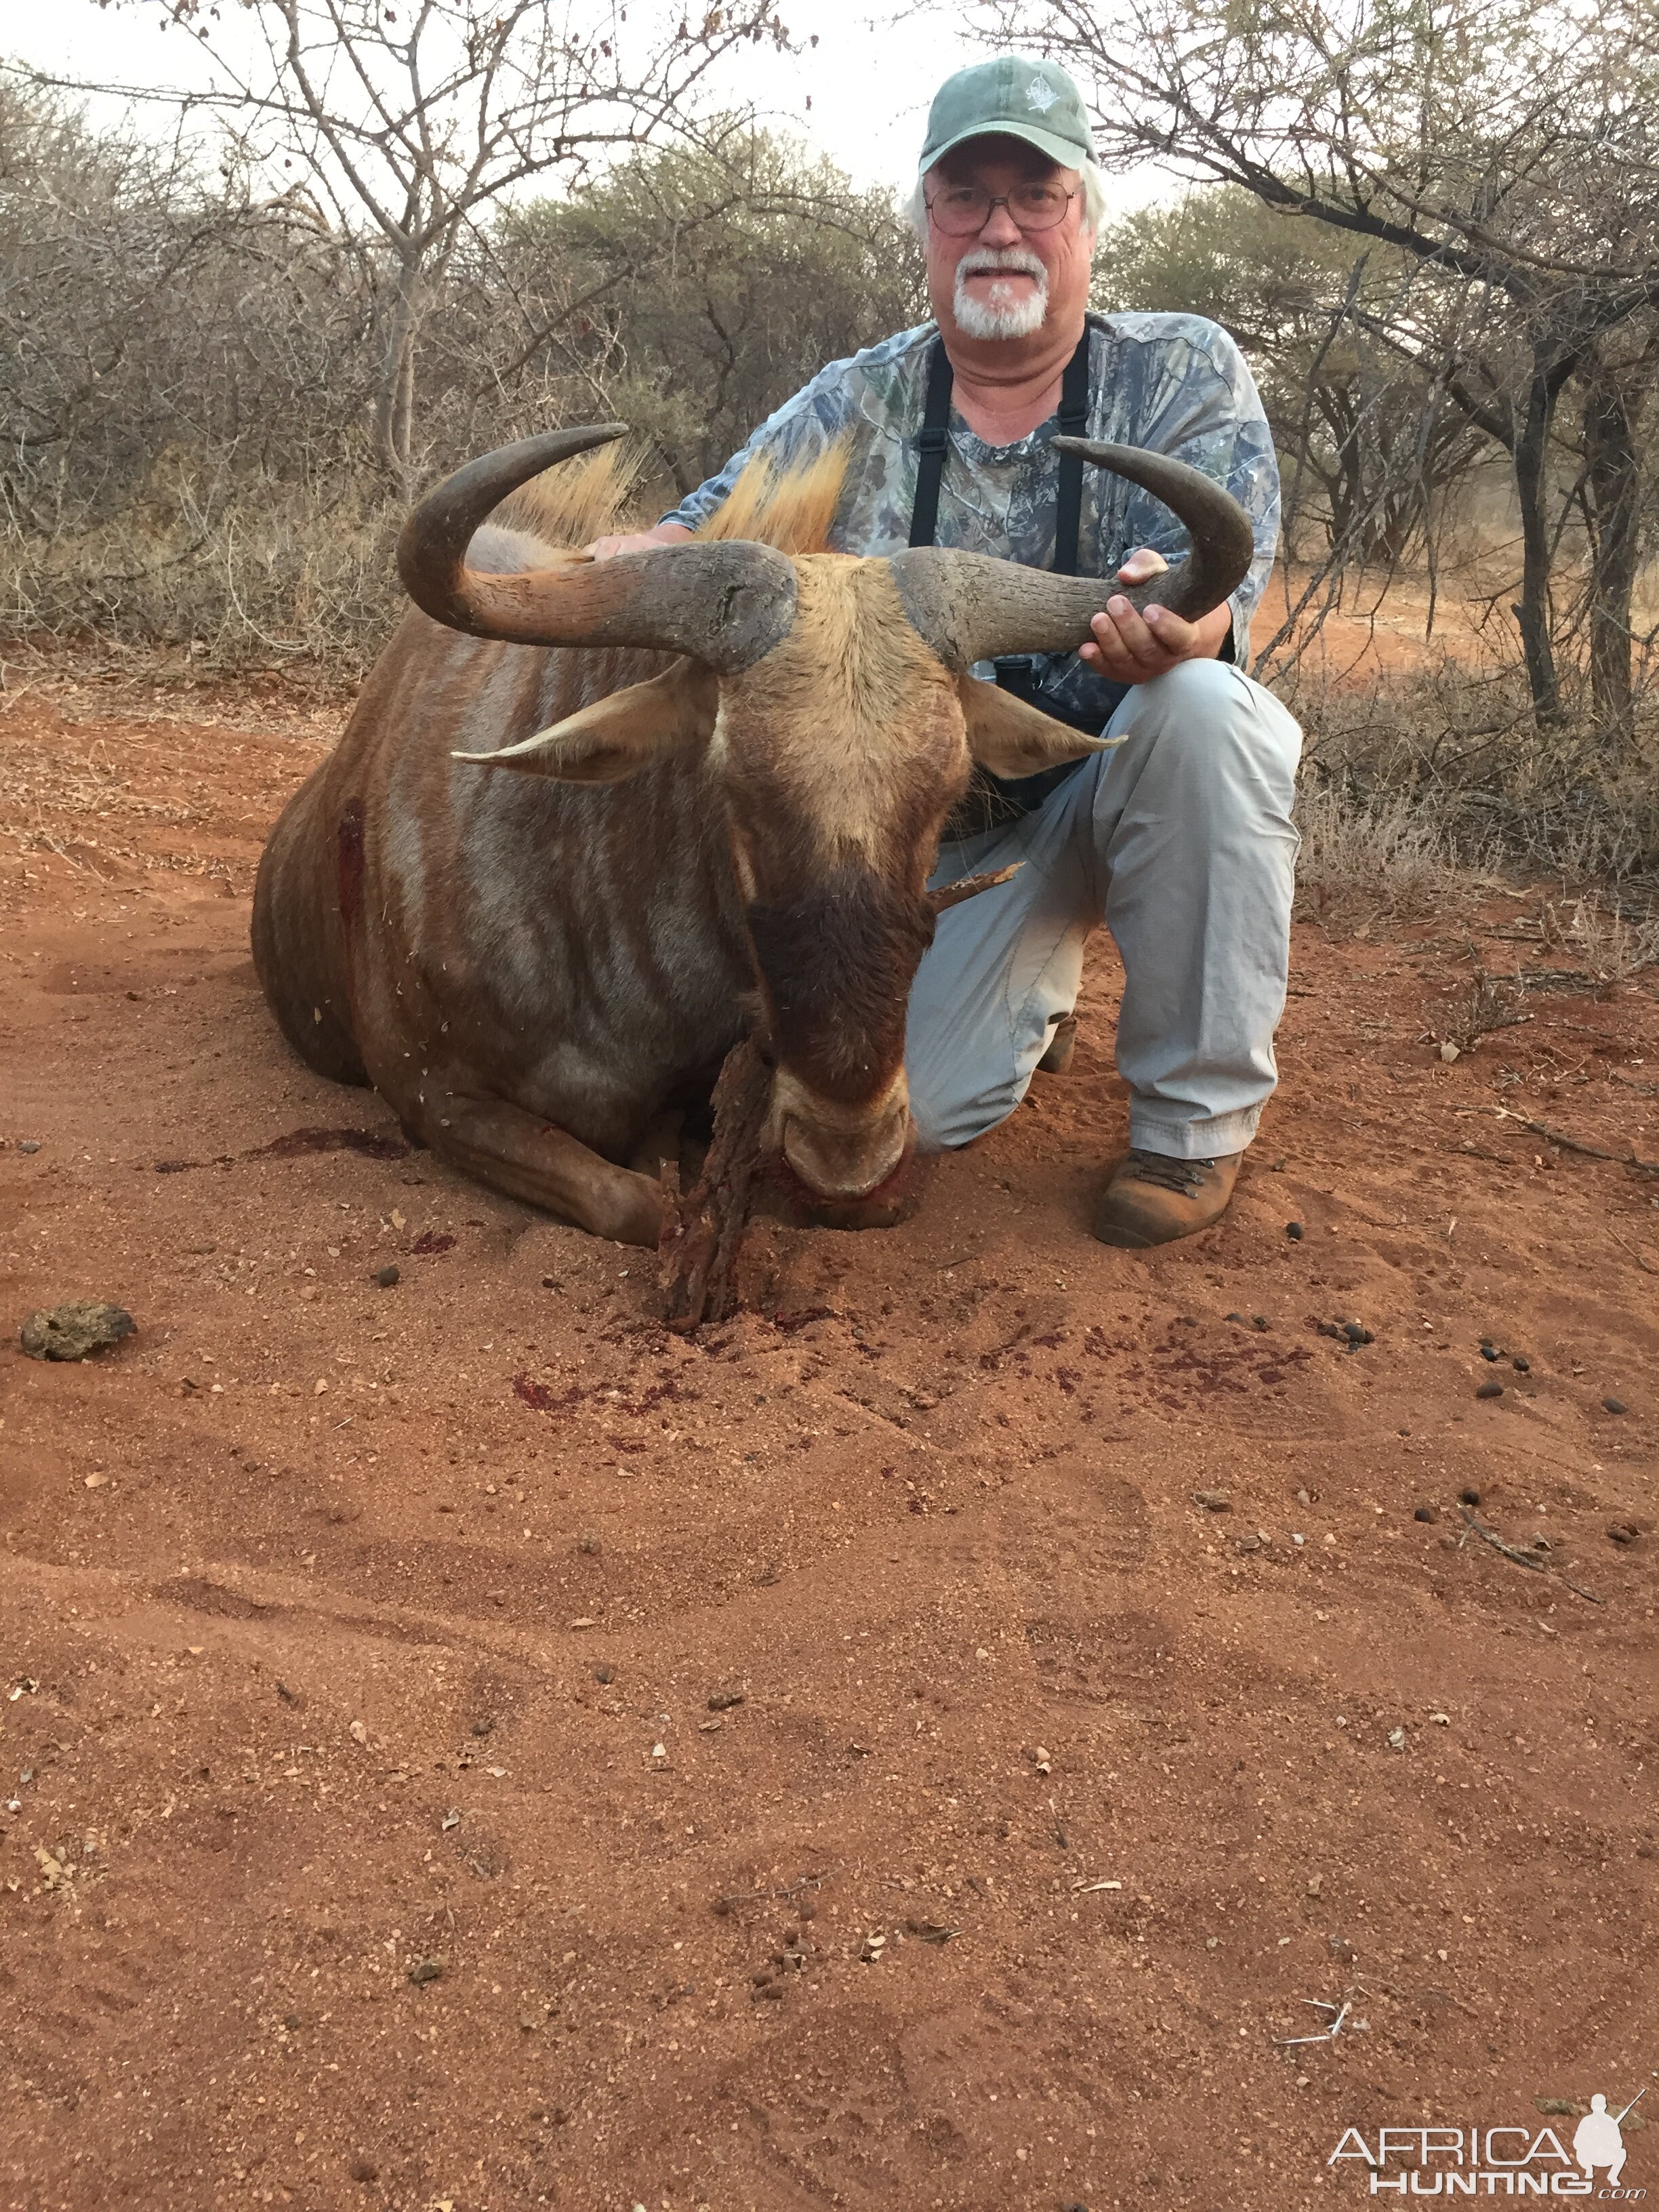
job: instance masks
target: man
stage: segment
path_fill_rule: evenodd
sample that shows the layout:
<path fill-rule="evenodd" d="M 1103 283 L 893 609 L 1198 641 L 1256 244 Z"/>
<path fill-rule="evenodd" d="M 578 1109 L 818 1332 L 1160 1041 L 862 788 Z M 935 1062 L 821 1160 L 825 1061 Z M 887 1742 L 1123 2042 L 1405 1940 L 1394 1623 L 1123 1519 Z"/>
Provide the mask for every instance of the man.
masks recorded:
<path fill-rule="evenodd" d="M 1109 594 L 1081 654 L 1007 660 L 977 670 L 1066 720 L 1121 740 L 1115 750 L 1018 785 L 982 778 L 946 831 L 934 884 L 1022 861 L 1011 884 L 946 911 L 912 986 L 906 1054 L 912 1112 L 924 1142 L 960 1146 L 1006 1118 L 1040 1065 L 1064 1065 L 1086 936 L 1103 918 L 1126 969 L 1116 1055 L 1130 1094 L 1130 1148 L 1097 1204 L 1094 1233 L 1110 1244 L 1140 1249 L 1193 1233 L 1220 1216 L 1276 1077 L 1272 1037 L 1284 1006 L 1296 836 L 1290 818 L 1300 734 L 1289 714 L 1239 669 L 1275 545 L 1279 499 L 1272 444 L 1253 382 L 1233 341 L 1213 324 L 1186 314 L 1086 315 L 1093 248 L 1103 197 L 1080 94 L 1058 65 L 1011 54 L 957 73 L 940 88 L 931 110 L 915 207 L 936 320 L 830 366 L 757 430 L 742 453 L 649 532 L 598 541 L 596 556 L 684 538 L 721 502 L 743 464 L 761 452 L 785 467 L 843 439 L 853 447 L 834 549 L 875 556 L 929 542 L 1137 583 L 1183 551 L 1181 526 L 1149 495 L 1054 453 L 1060 429 L 1175 453 L 1226 483 L 1253 519 L 1258 558 L 1232 601 L 1195 623 Z"/>

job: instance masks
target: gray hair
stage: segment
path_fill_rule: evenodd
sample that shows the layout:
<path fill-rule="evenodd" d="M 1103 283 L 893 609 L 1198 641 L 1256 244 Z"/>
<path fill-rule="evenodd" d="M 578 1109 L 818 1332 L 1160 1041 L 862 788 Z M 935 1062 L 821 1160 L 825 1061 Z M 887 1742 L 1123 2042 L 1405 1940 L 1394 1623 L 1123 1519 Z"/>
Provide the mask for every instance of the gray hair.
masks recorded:
<path fill-rule="evenodd" d="M 1091 159 L 1079 165 L 1080 187 L 1083 198 L 1083 227 L 1097 236 L 1106 213 L 1105 177 L 1097 163 Z M 902 211 L 921 240 L 926 241 L 928 222 L 924 189 L 925 179 L 930 171 L 919 177 Z"/>

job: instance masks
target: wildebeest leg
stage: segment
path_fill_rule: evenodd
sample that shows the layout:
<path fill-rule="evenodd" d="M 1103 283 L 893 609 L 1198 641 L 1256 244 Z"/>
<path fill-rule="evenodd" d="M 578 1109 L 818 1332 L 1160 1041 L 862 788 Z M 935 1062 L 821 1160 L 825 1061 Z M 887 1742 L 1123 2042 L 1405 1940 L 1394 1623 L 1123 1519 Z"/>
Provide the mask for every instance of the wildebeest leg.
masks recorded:
<path fill-rule="evenodd" d="M 682 1109 L 665 1109 L 653 1120 L 630 1156 L 629 1166 L 656 1182 L 659 1179 L 664 1162 L 678 1162 L 680 1136 L 684 1118 Z"/>
<path fill-rule="evenodd" d="M 448 1127 L 427 1126 L 426 1133 L 434 1152 L 477 1179 L 508 1195 L 545 1208 L 597 1235 L 654 1249 L 659 1238 L 662 1203 L 659 1185 L 644 1175 L 606 1160 L 558 1127 L 505 1101 L 468 1101 L 453 1097 L 448 1100 Z"/>

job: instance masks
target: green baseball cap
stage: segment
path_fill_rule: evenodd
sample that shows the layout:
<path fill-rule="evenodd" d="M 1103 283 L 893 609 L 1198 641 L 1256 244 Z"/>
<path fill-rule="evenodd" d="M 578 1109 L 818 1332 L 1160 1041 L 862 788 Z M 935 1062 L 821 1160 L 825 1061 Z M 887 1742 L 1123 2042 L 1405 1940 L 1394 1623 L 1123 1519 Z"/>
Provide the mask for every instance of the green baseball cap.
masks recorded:
<path fill-rule="evenodd" d="M 1079 88 L 1068 73 L 1054 62 L 1017 54 L 1006 54 L 958 71 L 943 83 L 933 101 L 919 168 L 923 174 L 952 149 L 971 138 L 993 134 L 1012 136 L 1026 143 L 1061 167 L 1076 167 L 1094 158 L 1094 150 L 1087 113 Z"/>

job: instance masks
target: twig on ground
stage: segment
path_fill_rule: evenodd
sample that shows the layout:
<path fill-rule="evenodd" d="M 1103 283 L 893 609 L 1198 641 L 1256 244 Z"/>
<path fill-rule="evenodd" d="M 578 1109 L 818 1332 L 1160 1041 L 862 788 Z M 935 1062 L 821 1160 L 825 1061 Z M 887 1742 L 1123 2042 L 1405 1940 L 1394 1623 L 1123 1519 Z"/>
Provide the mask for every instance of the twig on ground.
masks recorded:
<path fill-rule="evenodd" d="M 1608 1232 L 1614 1241 L 1632 1257 L 1644 1272 L 1654 1275 L 1659 1275 L 1659 1268 L 1648 1261 L 1636 1247 L 1629 1243 L 1608 1225 Z"/>
<path fill-rule="evenodd" d="M 1632 1150 L 1622 1155 L 1586 1144 L 1556 1130 L 1542 1121 L 1519 1115 L 1500 1107 L 1492 1109 L 1499 1118 L 1514 1121 L 1522 1127 L 1559 1147 L 1589 1158 L 1621 1165 L 1640 1174 L 1659 1176 L 1659 1161 L 1642 1160 Z"/>
<path fill-rule="evenodd" d="M 1460 1513 L 1468 1528 L 1508 1559 L 1527 1569 L 1548 1575 L 1588 1601 L 1601 1606 L 1605 1601 L 1574 1582 L 1559 1569 L 1531 1553 L 1510 1544 L 1467 1506 L 1460 1506 Z"/>
<path fill-rule="evenodd" d="M 1349 2011 L 1351 2001 L 1345 2000 L 1340 2008 L 1321 2000 L 1300 2000 L 1312 2008 L 1322 2009 L 1334 2015 L 1328 2027 L 1316 2035 L 1285 2039 L 1275 2038 L 1273 2042 L 1281 2048 L 1335 2039 Z"/>

